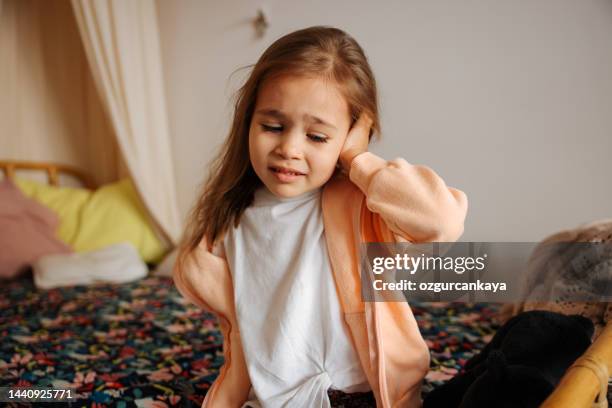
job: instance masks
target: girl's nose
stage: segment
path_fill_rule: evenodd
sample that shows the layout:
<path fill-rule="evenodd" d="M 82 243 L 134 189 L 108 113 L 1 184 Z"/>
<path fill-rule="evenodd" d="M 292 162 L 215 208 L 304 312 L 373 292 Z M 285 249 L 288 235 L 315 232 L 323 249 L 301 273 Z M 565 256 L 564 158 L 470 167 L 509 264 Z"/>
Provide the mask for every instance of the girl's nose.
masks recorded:
<path fill-rule="evenodd" d="M 300 135 L 296 134 L 298 132 L 293 132 L 282 135 L 279 142 L 274 152 L 286 160 L 293 159 L 300 159 L 302 158 L 300 138 Z"/>

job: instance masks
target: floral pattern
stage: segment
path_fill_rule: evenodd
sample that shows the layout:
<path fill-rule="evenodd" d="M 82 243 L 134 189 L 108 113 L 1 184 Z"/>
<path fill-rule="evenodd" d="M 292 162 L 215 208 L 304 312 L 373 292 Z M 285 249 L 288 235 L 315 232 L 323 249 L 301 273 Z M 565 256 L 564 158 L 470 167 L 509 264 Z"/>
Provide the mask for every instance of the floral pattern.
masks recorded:
<path fill-rule="evenodd" d="M 0 291 L 0 386 L 42 386 L 77 389 L 78 402 L 72 406 L 103 407 L 199 407 L 223 362 L 221 333 L 217 330 L 216 318 L 184 300 L 168 277 L 150 277 L 122 285 L 105 284 L 38 290 L 30 278 L 2 284 Z M 497 328 L 494 318 L 496 306 L 436 303 L 411 305 L 432 354 L 432 365 L 424 383 L 424 393 L 456 374 L 470 357 L 488 342 Z M 333 407 L 366 407 L 375 404 L 371 393 L 346 395 L 338 391 L 329 391 Z"/>

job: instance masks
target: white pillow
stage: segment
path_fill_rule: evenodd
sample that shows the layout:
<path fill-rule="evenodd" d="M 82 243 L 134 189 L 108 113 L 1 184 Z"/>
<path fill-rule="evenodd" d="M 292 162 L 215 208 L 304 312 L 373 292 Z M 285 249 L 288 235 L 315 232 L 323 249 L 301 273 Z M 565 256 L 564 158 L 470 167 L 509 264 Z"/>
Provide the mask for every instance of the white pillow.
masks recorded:
<path fill-rule="evenodd" d="M 33 276 L 35 285 L 41 289 L 48 289 L 56 287 L 75 285 L 87 285 L 106 282 L 111 283 L 123 283 L 128 282 L 146 277 L 148 272 L 147 267 L 141 259 L 137 250 L 132 244 L 125 242 L 110 245 L 100 249 L 81 253 L 48 255 L 40 258 L 33 264 Z"/>

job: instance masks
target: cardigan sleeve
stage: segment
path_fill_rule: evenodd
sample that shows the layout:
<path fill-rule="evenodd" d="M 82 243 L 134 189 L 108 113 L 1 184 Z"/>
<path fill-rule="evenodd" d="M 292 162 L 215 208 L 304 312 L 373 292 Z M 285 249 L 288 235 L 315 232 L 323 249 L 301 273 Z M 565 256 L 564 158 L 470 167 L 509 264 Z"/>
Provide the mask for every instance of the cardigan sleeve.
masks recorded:
<path fill-rule="evenodd" d="M 224 362 L 216 379 L 207 393 L 202 406 L 213 408 L 225 407 L 234 408 L 241 407 L 247 399 L 251 385 L 246 364 L 236 317 L 231 276 L 228 265 L 222 251 L 215 247 L 209 249 L 204 238 L 194 250 L 183 249 L 179 255 L 173 271 L 174 282 L 178 290 L 185 298 L 206 310 L 217 314 L 219 318 L 219 326 L 224 338 L 223 348 Z"/>
<path fill-rule="evenodd" d="M 188 300 L 203 309 L 220 315 L 232 321 L 235 314 L 233 302 L 233 287 L 227 263 L 222 252 L 216 246 L 209 250 L 204 238 L 195 249 L 191 251 L 185 248 L 181 250 L 173 269 L 173 280 L 178 291 Z"/>
<path fill-rule="evenodd" d="M 457 240 L 463 232 L 468 203 L 466 195 L 461 191 L 447 186 L 443 180 L 431 169 L 425 166 L 412 165 L 402 159 L 387 161 L 369 152 L 364 152 L 355 157 L 351 163 L 349 174 L 350 179 L 366 195 L 366 203 L 369 210 L 380 216 L 391 232 L 413 243 L 426 242 L 452 242 Z"/>

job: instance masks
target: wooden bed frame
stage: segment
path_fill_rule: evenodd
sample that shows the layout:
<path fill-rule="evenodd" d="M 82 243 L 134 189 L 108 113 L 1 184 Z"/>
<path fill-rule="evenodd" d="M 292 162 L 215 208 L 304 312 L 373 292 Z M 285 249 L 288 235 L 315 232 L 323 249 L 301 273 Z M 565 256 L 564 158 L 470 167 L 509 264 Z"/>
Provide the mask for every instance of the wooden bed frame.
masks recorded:
<path fill-rule="evenodd" d="M 607 381 L 602 381 L 604 376 L 610 377 L 612 373 L 612 322 L 610 322 L 593 344 L 589 348 L 567 371 L 565 375 L 555 390 L 543 404 L 541 408 L 592 408 L 596 397 L 603 391 L 604 396 L 607 389 Z M 50 184 L 55 186 L 59 185 L 59 173 L 65 173 L 74 177 L 82 182 L 85 187 L 94 189 L 95 185 L 87 175 L 74 167 L 58 164 L 21 161 L 0 161 L 0 169 L 8 179 L 12 179 L 15 175 L 15 171 L 19 169 L 36 170 L 42 170 L 46 172 Z M 602 404 L 601 407 L 607 407 L 607 404 Z"/>
<path fill-rule="evenodd" d="M 82 183 L 84 187 L 95 190 L 96 186 L 89 176 L 78 169 L 72 166 L 46 162 L 17 161 L 13 160 L 0 160 L 0 169 L 8 179 L 14 179 L 16 170 L 43 170 L 47 175 L 48 183 L 53 186 L 59 186 L 59 175 L 62 173 L 69 175 L 76 178 Z"/>
<path fill-rule="evenodd" d="M 607 408 L 612 401 L 604 402 L 609 379 L 612 372 L 612 322 L 609 322 L 603 331 L 595 341 L 587 350 L 567 371 L 559 384 L 554 391 L 540 408 L 579 408 L 596 407 Z M 598 406 L 592 403 L 599 394 L 600 399 Z"/>

